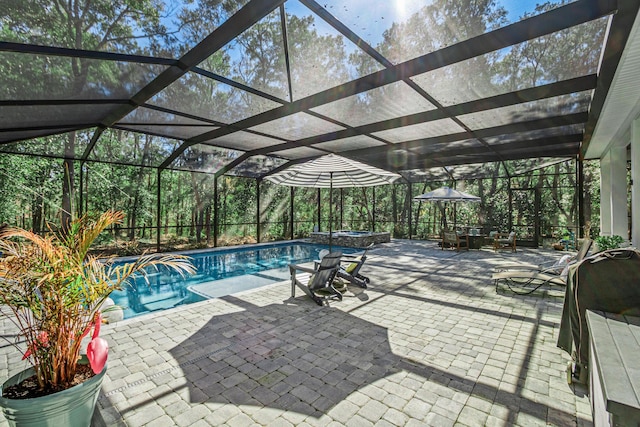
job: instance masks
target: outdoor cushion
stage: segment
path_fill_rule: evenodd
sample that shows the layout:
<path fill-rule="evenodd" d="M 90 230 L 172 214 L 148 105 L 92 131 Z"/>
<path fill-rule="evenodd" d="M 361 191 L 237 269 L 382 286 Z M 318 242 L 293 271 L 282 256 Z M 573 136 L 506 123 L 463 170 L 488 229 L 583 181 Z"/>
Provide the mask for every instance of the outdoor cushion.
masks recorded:
<path fill-rule="evenodd" d="M 364 264 L 367 258 L 367 252 L 374 244 L 370 244 L 360 255 L 343 255 L 342 263 L 347 266 L 339 269 L 337 273 L 337 277 L 345 280 L 352 284 L 356 285 L 363 288 L 367 288 L 367 284 L 369 283 L 369 278 L 360 274 L 360 270 Z"/>
<path fill-rule="evenodd" d="M 550 266 L 548 268 L 544 269 L 546 273 L 556 274 L 560 275 L 567 267 L 571 262 L 575 260 L 575 256 L 569 254 L 564 255 L 558 260 Z"/>
<path fill-rule="evenodd" d="M 362 256 L 358 256 L 353 259 L 356 262 L 353 262 L 350 264 L 344 269 L 346 273 L 350 274 L 357 268 L 359 264 L 358 260 L 359 262 L 362 258 Z"/>
<path fill-rule="evenodd" d="M 495 234 L 494 241 L 494 250 L 496 251 L 500 249 L 511 249 L 514 253 L 516 250 L 516 231 L 511 231 L 508 235 L 499 233 Z"/>

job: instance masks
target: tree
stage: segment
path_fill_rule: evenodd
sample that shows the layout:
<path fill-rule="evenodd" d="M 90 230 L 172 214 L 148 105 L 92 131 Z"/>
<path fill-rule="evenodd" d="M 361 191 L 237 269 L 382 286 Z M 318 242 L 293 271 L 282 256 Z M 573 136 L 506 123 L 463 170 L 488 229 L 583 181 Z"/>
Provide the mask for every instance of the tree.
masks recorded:
<path fill-rule="evenodd" d="M 300 17 L 295 15 L 287 15 L 289 50 L 291 65 L 291 76 L 294 99 L 300 99 L 320 91 L 334 87 L 338 84 L 349 80 L 346 51 L 341 36 L 321 35 L 316 31 L 313 16 Z"/>
<path fill-rule="evenodd" d="M 117 2 L 105 0 L 78 0 L 74 1 L 54 0 L 38 0 L 34 1 L 8 0 L 0 12 L 1 31 L 4 39 L 25 43 L 92 50 L 123 51 L 130 53 L 141 53 L 147 49 L 138 46 L 138 38 L 162 34 L 162 28 L 159 24 L 160 11 L 165 7 L 161 0 L 121 0 Z M 67 97 L 81 99 L 90 97 L 93 91 L 107 91 L 106 87 L 92 86 L 91 81 L 120 84 L 118 77 L 113 74 L 117 64 L 100 64 L 87 58 L 69 57 L 55 59 L 62 67 L 47 71 L 44 75 L 63 77 L 57 89 L 64 90 Z M 76 132 L 69 132 L 67 136 L 64 153 L 62 188 L 62 222 L 64 228 L 68 225 L 73 214 L 72 202 L 74 190 L 74 160 L 77 156 L 76 149 Z M 39 57 L 38 62 L 46 62 L 46 58 Z M 30 78 L 28 84 L 40 79 Z M 28 86 L 22 85 L 22 89 Z"/>

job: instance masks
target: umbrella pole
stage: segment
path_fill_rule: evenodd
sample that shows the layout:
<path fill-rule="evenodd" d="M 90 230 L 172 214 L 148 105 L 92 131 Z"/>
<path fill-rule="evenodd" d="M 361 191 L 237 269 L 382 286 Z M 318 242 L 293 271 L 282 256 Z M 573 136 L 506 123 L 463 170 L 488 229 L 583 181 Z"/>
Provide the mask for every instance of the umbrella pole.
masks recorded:
<path fill-rule="evenodd" d="M 448 226 L 447 217 L 447 202 L 443 202 L 442 206 L 438 206 L 439 208 L 439 212 L 441 216 L 441 231 L 448 230 L 449 230 Z"/>
<path fill-rule="evenodd" d="M 330 172 L 330 194 L 329 215 L 329 252 L 333 251 L 332 250 L 332 182 L 333 172 Z"/>
<path fill-rule="evenodd" d="M 454 231 L 456 231 L 457 219 L 457 202 L 454 202 L 453 205 L 453 212 L 454 216 L 453 220 L 454 224 L 454 228 L 453 226 Z"/>

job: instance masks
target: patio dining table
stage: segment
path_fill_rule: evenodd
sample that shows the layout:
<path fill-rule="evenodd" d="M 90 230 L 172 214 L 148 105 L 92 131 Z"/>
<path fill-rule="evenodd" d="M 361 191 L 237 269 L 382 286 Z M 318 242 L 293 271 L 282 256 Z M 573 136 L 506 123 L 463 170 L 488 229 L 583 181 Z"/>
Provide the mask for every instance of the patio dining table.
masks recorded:
<path fill-rule="evenodd" d="M 486 235 L 480 234 L 468 234 L 467 237 L 468 237 L 469 247 L 471 249 L 480 249 L 485 243 L 485 239 Z"/>

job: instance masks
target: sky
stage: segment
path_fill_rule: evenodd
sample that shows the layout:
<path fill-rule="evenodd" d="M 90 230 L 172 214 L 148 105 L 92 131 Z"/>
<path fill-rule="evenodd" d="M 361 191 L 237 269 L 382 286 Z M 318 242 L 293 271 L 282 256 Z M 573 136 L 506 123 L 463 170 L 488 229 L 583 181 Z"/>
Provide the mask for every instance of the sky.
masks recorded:
<path fill-rule="evenodd" d="M 432 0 L 315 0 L 330 13 L 344 23 L 360 37 L 374 47 L 381 42 L 384 31 L 388 29 L 393 22 L 403 22 L 425 5 L 431 4 Z M 518 21 L 525 12 L 531 12 L 535 9 L 536 1 L 526 0 L 497 0 L 497 4 L 505 8 L 508 13 L 507 17 L 510 23 Z M 303 16 L 313 15 L 316 19 L 316 30 L 323 35 L 335 35 L 336 31 L 314 14 L 297 0 L 288 0 L 285 4 L 287 13 Z M 165 16 L 161 21 L 172 31 L 178 31 L 176 16 L 180 9 L 195 7 L 187 0 L 166 0 Z M 348 50 L 356 48 L 348 46 Z"/>
<path fill-rule="evenodd" d="M 353 31 L 371 44 L 375 45 L 381 41 L 383 32 L 390 27 L 392 22 L 403 22 L 422 7 L 432 2 L 427 0 L 317 0 L 320 5 L 345 24 Z M 517 22 L 525 12 L 531 12 L 535 9 L 537 2 L 528 0 L 497 0 L 497 4 L 507 9 L 507 17 L 510 23 Z M 311 13 L 296 0 L 290 0 L 284 6 L 295 13 Z"/>

